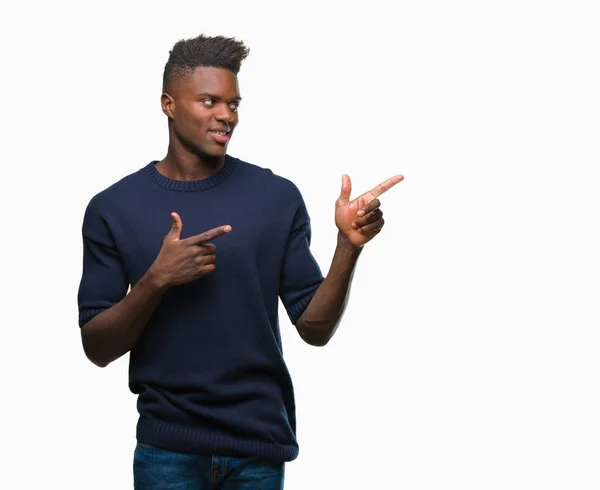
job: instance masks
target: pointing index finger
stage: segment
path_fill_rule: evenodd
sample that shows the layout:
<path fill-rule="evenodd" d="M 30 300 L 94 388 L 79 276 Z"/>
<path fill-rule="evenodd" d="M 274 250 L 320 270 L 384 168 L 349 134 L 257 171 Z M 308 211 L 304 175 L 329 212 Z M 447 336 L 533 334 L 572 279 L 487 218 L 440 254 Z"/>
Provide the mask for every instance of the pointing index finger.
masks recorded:
<path fill-rule="evenodd" d="M 186 240 L 193 244 L 198 245 L 205 243 L 221 236 L 231 231 L 231 226 L 225 225 L 204 232 L 194 236 L 190 237 Z"/>
<path fill-rule="evenodd" d="M 401 173 L 386 180 L 378 185 L 369 192 L 373 197 L 377 197 L 390 189 L 398 183 L 404 179 L 404 177 Z"/>

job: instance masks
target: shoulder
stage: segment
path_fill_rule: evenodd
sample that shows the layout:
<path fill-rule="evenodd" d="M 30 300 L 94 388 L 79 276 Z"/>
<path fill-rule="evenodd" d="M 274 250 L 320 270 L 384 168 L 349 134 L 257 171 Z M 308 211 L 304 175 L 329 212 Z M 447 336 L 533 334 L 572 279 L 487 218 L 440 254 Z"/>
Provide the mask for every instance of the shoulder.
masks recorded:
<path fill-rule="evenodd" d="M 131 196 L 137 194 L 138 189 L 144 184 L 143 168 L 126 175 L 107 187 L 101 190 L 91 197 L 85 209 L 83 219 L 83 226 L 84 234 L 90 234 L 95 230 L 104 230 L 104 232 L 110 228 L 116 217 L 120 216 L 124 210 L 131 208 L 132 202 Z"/>
<path fill-rule="evenodd" d="M 300 191 L 296 184 L 287 178 L 277 174 L 270 169 L 238 158 L 233 157 L 243 173 L 245 177 L 254 181 L 254 183 L 264 189 L 268 190 L 269 194 L 275 198 L 302 202 L 302 196 Z"/>
<path fill-rule="evenodd" d="M 128 174 L 112 184 L 93 195 L 87 205 L 86 214 L 90 213 L 97 214 L 109 213 L 113 210 L 118 210 L 123 208 L 128 202 L 133 194 L 139 187 L 144 182 L 142 173 L 144 168 L 142 168 Z"/>

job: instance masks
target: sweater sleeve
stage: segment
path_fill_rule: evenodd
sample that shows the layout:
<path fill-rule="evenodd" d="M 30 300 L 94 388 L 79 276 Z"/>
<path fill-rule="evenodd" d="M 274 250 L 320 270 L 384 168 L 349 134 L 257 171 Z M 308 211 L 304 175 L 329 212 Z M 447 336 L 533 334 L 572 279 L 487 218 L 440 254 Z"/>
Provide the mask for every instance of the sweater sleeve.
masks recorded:
<path fill-rule="evenodd" d="M 127 293 L 129 282 L 113 237 L 108 224 L 97 198 L 93 198 L 86 209 L 82 228 L 83 242 L 83 269 L 78 293 L 79 323 L 80 327 L 101 312 L 111 307 L 120 301 Z"/>
<path fill-rule="evenodd" d="M 289 234 L 280 282 L 280 297 L 285 307 L 292 324 L 295 324 L 309 303 L 324 278 L 318 264 L 310 251 L 311 232 L 310 219 L 304 202 L 300 196 L 300 202 L 295 214 L 293 225 Z"/>

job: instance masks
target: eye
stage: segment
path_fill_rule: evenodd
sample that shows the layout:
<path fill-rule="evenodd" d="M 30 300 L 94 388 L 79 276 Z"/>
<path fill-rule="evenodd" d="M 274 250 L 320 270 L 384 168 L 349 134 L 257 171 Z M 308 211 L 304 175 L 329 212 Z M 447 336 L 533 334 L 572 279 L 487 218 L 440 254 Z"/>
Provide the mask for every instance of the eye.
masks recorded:
<path fill-rule="evenodd" d="M 237 103 L 232 103 L 234 104 L 230 104 L 230 106 L 229 106 L 232 112 L 237 113 L 239 106 L 239 104 Z"/>
<path fill-rule="evenodd" d="M 201 101 L 203 104 L 209 107 L 213 107 L 215 102 L 211 99 L 206 99 Z"/>

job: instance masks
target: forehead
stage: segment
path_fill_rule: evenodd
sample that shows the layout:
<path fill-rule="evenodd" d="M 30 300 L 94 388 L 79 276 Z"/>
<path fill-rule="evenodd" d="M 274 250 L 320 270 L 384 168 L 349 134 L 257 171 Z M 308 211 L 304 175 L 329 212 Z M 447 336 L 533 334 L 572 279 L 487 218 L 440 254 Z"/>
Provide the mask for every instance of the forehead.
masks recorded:
<path fill-rule="evenodd" d="M 196 67 L 192 74 L 178 80 L 177 86 L 177 91 L 189 94 L 209 93 L 224 98 L 232 98 L 239 97 L 239 90 L 237 76 L 232 72 L 224 68 L 206 67 Z"/>

